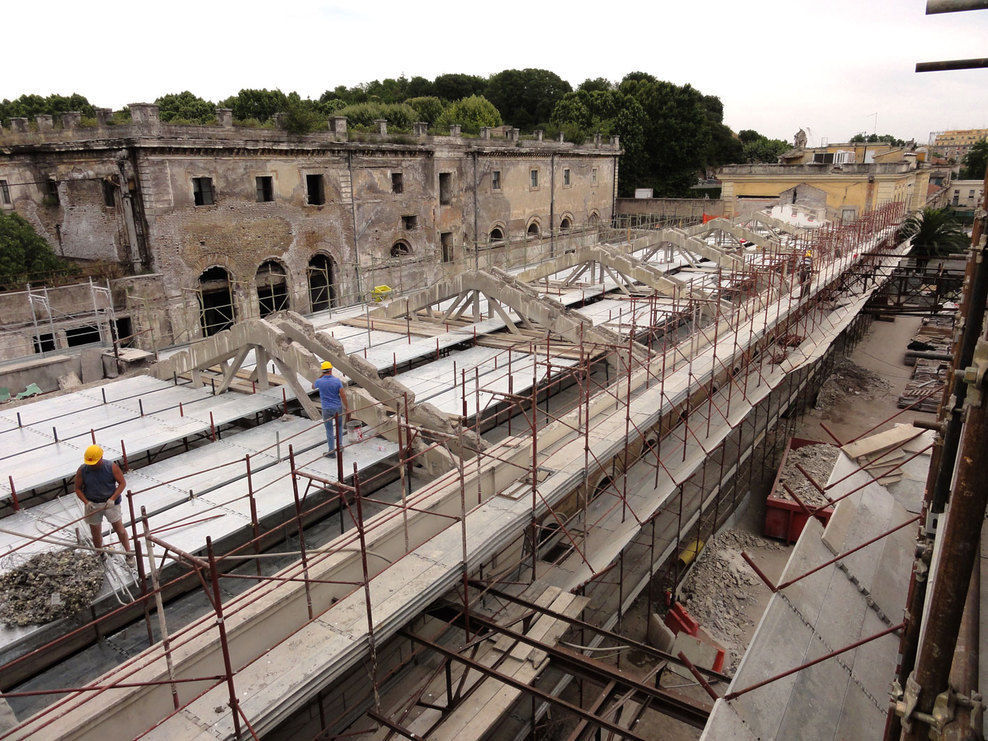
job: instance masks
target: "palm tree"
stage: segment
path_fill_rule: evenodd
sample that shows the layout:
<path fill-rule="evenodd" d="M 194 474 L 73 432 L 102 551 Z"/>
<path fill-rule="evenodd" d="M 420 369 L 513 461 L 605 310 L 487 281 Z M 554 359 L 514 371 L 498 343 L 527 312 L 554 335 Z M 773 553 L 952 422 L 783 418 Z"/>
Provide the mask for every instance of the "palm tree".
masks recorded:
<path fill-rule="evenodd" d="M 915 258 L 917 270 L 922 272 L 930 259 L 944 257 L 964 251 L 969 243 L 969 239 L 948 207 L 940 208 L 926 207 L 922 211 L 914 213 L 905 219 L 899 231 L 899 240 L 912 238 L 912 248 L 910 254 Z"/>

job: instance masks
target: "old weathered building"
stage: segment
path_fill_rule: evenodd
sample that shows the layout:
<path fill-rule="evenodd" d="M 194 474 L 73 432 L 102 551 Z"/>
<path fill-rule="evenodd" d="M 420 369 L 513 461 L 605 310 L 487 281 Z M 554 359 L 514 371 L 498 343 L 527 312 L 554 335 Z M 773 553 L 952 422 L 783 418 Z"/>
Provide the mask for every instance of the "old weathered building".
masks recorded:
<path fill-rule="evenodd" d="M 162 124 L 155 105 L 133 104 L 131 125 L 111 126 L 105 115 L 95 128 L 81 128 L 77 114 L 67 114 L 57 130 L 49 117 L 39 117 L 35 127 L 18 118 L 0 136 L 0 208 L 17 210 L 65 257 L 123 263 L 129 271 L 160 275 L 164 303 L 153 314 L 154 328 L 134 326 L 167 342 L 181 342 L 217 331 L 232 322 L 288 308 L 305 313 L 363 300 L 380 284 L 406 290 L 424 285 L 477 260 L 476 250 L 499 249 L 518 240 L 547 245 L 550 253 L 565 236 L 611 220 L 620 148 L 617 139 L 585 145 L 520 138 L 515 129 L 502 139 L 463 137 L 455 126 L 448 136 L 429 136 L 423 123 L 412 134 L 389 135 L 383 120 L 374 134 L 348 132 L 345 118 L 333 118 L 328 132 L 297 136 L 280 130 L 234 128 L 228 111 L 219 110 L 217 126 L 196 127 Z"/>

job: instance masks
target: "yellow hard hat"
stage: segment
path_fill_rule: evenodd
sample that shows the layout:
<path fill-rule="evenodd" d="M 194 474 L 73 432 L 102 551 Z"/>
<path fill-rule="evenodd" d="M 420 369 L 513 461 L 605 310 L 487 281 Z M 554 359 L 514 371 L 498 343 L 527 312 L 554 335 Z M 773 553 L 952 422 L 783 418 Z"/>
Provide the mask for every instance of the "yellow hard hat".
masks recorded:
<path fill-rule="evenodd" d="M 334 369 L 332 363 L 328 361 L 324 361 L 321 365 L 321 369 L 324 371 L 330 370 Z"/>
<path fill-rule="evenodd" d="M 103 449 L 98 445 L 93 444 L 87 447 L 84 454 L 84 462 L 89 465 L 93 465 L 99 462 L 103 456 Z"/>

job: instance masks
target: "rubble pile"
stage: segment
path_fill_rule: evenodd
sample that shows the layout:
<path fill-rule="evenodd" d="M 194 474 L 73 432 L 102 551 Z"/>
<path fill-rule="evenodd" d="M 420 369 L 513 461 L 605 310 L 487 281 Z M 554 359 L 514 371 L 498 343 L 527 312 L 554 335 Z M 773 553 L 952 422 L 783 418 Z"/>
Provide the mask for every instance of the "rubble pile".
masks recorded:
<path fill-rule="evenodd" d="M 753 623 L 746 615 L 746 607 L 755 600 L 753 587 L 761 582 L 741 556 L 742 551 L 757 548 L 773 550 L 782 549 L 780 545 L 739 530 L 726 530 L 711 538 L 701 552 L 682 585 L 680 592 L 680 598 L 687 610 L 700 624 L 702 628 L 731 655 L 727 664 L 732 672 L 746 650 L 745 632 Z"/>
<path fill-rule="evenodd" d="M 0 622 L 12 626 L 22 626 L 45 623 L 64 617 L 68 617 L 91 604 L 103 584 L 104 570 L 98 556 L 90 551 L 64 550 L 38 553 L 19 566 L 0 574 Z"/>
<path fill-rule="evenodd" d="M 815 405 L 815 409 L 825 412 L 835 406 L 842 400 L 850 396 L 863 396 L 867 398 L 877 398 L 885 395 L 892 389 L 888 381 L 877 374 L 852 362 L 848 358 L 844 358 L 834 365 L 833 371 L 820 388 Z"/>
<path fill-rule="evenodd" d="M 788 486 L 802 502 L 808 506 L 822 506 L 828 504 L 827 500 L 796 466 L 797 464 L 807 471 L 820 486 L 825 487 L 838 457 L 839 449 L 834 446 L 820 443 L 789 450 L 779 478 L 779 484 L 773 493 L 775 497 L 789 500 L 793 499 L 783 485 Z"/>

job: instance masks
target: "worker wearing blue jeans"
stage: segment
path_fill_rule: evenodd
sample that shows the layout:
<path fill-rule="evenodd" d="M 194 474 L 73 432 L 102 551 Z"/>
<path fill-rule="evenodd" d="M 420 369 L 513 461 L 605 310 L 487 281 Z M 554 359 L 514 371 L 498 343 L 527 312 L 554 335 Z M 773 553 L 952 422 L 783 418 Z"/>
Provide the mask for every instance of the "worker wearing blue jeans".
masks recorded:
<path fill-rule="evenodd" d="M 328 447 L 328 452 L 324 454 L 326 458 L 333 456 L 337 447 L 342 448 L 343 440 L 343 416 L 348 406 L 343 384 L 341 380 L 333 375 L 332 370 L 333 366 L 328 360 L 321 364 L 322 374 L 312 384 L 312 388 L 319 392 L 323 420 L 325 425 Z"/>

